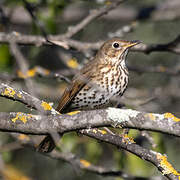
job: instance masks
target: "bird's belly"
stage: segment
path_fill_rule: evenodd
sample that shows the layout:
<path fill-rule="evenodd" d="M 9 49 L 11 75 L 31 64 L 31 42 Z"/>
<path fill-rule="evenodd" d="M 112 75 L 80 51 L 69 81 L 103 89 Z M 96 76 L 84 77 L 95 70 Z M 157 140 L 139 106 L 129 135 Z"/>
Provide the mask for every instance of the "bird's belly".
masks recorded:
<path fill-rule="evenodd" d="M 91 88 L 87 91 L 84 91 L 83 89 L 76 95 L 72 102 L 72 107 L 75 108 L 79 109 L 84 108 L 90 109 L 97 108 L 99 105 L 99 107 L 108 103 L 110 98 L 109 99 L 109 94 L 106 93 L 108 92 L 103 91 L 103 92 L 96 90 L 98 89 Z"/>
<path fill-rule="evenodd" d="M 73 99 L 71 105 L 72 108 L 79 109 L 94 109 L 99 108 L 106 107 L 107 103 L 108 105 L 111 99 L 116 96 L 121 96 L 125 89 L 126 89 L 127 83 L 124 85 L 124 83 L 117 82 L 113 84 L 109 84 L 112 82 L 106 83 L 108 84 L 97 83 L 93 85 L 92 84 L 88 84 L 83 88 L 79 91 L 79 92 Z"/>

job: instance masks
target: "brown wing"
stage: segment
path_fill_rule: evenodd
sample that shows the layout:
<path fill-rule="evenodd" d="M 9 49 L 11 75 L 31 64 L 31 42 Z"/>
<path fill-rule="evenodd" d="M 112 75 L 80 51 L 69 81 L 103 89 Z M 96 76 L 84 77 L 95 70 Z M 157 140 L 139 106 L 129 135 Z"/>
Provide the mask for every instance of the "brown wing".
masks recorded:
<path fill-rule="evenodd" d="M 65 90 L 59 102 L 59 104 L 56 110 L 59 112 L 63 112 L 64 109 L 69 105 L 71 101 L 82 88 L 94 77 L 96 70 L 97 64 L 96 66 L 97 62 L 95 59 L 85 65 L 81 70 L 74 78 L 71 85 Z"/>
<path fill-rule="evenodd" d="M 70 87 L 65 90 L 60 100 L 57 108 L 55 109 L 59 112 L 62 112 L 64 109 L 71 101 L 79 91 L 83 88 L 86 83 L 85 81 L 81 81 L 75 80 L 77 81 L 74 81 Z"/>

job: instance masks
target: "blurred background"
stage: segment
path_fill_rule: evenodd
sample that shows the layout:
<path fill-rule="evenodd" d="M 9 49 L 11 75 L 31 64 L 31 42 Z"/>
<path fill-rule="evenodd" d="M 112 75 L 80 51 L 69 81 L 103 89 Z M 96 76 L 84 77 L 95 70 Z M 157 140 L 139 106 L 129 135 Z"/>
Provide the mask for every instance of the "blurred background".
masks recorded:
<path fill-rule="evenodd" d="M 115 36 L 128 40 L 140 40 L 146 44 L 161 44 L 173 41 L 180 33 L 180 0 L 130 0 L 125 2 L 107 14 L 91 22 L 83 29 L 71 38 L 84 42 L 96 42 L 105 40 Z M 124 107 L 142 111 L 158 113 L 170 112 L 180 118 L 180 55 L 170 52 L 165 51 L 163 52 L 154 52 L 147 54 L 140 52 L 129 52 L 127 64 L 130 70 L 130 81 L 127 90 L 124 95 L 120 100 Z M 17 145 L 19 143 L 8 133 L 0 132 L 0 174 L 2 179 L 36 179 L 40 180 L 73 179 L 92 179 L 97 180 L 104 179 L 109 180 L 114 179 L 121 180 L 120 177 L 101 176 L 85 171 L 77 169 L 71 164 L 40 155 L 29 148 L 23 148 Z M 61 152 L 73 152 L 79 157 L 87 160 L 94 164 L 103 166 L 112 169 L 118 169 L 134 176 L 147 177 L 161 176 L 155 167 L 150 164 L 127 152 L 87 137 L 80 137 L 75 133 L 68 133 L 63 136 L 61 143 Z M 33 8 L 36 17 L 42 25 L 46 33 L 53 35 L 65 33 L 68 27 L 75 25 L 88 15 L 89 11 L 109 4 L 114 1 L 99 0 L 27 0 Z M 58 73 L 70 79 L 96 52 L 90 48 L 85 51 L 80 51 L 74 48 L 67 50 L 57 46 L 21 45 L 20 49 L 26 59 L 30 69 L 38 66 L 54 73 Z M 42 31 L 32 19 L 24 4 L 24 1 L 6 0 L 0 0 L 0 32 L 9 33 L 14 32 L 30 35 L 42 35 Z M 180 140 L 175 137 L 159 133 L 152 132 L 151 134 L 157 147 L 153 147 L 139 131 L 135 130 L 130 130 L 130 136 L 134 137 L 136 142 L 142 146 L 168 155 L 168 159 L 178 171 L 180 167 Z M 18 78 L 18 68 L 17 63 L 8 46 L 10 45 L 0 42 L 0 82 L 5 82 L 18 89 L 28 91 L 22 78 Z M 33 90 L 36 97 L 47 102 L 53 102 L 55 107 L 67 83 L 60 78 L 35 76 L 31 79 L 33 83 Z M 32 110 L 17 102 L 0 97 L 0 111 L 3 112 L 19 111 L 23 112 L 38 113 Z"/>

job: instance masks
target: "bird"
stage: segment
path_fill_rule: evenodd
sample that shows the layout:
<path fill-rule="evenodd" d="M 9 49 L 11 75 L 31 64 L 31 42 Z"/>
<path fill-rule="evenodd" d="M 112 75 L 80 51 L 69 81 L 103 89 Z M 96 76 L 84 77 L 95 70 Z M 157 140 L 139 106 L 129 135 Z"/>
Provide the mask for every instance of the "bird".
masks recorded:
<path fill-rule="evenodd" d="M 83 66 L 81 70 L 76 74 L 72 80 L 72 82 L 65 90 L 59 101 L 59 103 L 56 110 L 61 113 L 65 113 L 76 110 L 88 110 L 99 109 L 111 106 L 111 101 L 113 98 L 117 98 L 122 96 L 127 88 L 128 83 L 128 79 L 129 73 L 126 64 L 126 59 L 129 49 L 134 46 L 141 42 L 137 40 L 130 41 L 126 40 L 122 40 L 117 37 L 111 39 L 106 41 L 100 48 L 93 59 Z M 43 141 L 39 144 L 38 149 L 39 152 L 50 152 L 54 149 L 55 145 L 53 140 L 49 134 Z"/>

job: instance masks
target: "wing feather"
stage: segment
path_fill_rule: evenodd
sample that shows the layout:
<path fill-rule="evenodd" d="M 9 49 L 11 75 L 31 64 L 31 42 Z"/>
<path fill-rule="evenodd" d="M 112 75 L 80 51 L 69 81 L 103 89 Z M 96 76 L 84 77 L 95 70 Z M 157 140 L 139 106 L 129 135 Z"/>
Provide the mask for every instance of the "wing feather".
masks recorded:
<path fill-rule="evenodd" d="M 59 102 L 58 106 L 56 110 L 59 112 L 61 112 L 68 106 L 71 101 L 80 90 L 84 87 L 86 83 L 82 81 L 74 81 L 70 87 L 66 88 L 66 89 L 63 94 Z"/>
<path fill-rule="evenodd" d="M 93 60 L 89 61 L 79 73 L 74 77 L 72 82 L 70 86 L 65 90 L 59 102 L 59 104 L 56 110 L 59 112 L 63 113 L 63 111 L 69 104 L 70 106 L 71 101 L 82 88 L 94 77 L 97 71 L 97 62 L 95 57 Z"/>

